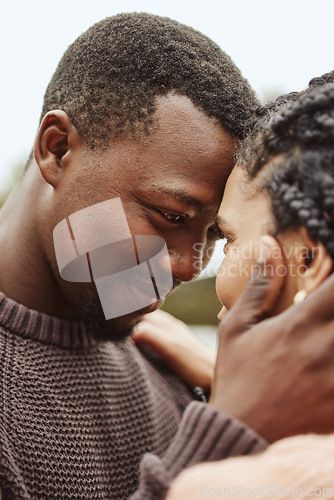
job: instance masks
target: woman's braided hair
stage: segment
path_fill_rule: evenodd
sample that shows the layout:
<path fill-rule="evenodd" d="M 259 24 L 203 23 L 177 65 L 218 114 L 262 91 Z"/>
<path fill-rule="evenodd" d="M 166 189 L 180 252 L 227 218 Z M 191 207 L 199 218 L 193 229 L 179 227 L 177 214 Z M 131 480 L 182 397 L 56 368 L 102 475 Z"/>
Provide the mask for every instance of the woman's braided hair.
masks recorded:
<path fill-rule="evenodd" d="M 311 239 L 315 242 L 320 241 L 334 261 L 334 71 L 311 81 L 307 90 L 300 93 L 289 94 L 262 109 L 257 127 L 250 137 L 245 142 L 239 153 L 238 160 L 239 165 L 246 170 L 249 180 L 254 181 L 257 189 L 264 189 L 269 193 L 276 224 L 276 235 L 288 229 L 297 229 L 302 226 L 306 228 Z"/>

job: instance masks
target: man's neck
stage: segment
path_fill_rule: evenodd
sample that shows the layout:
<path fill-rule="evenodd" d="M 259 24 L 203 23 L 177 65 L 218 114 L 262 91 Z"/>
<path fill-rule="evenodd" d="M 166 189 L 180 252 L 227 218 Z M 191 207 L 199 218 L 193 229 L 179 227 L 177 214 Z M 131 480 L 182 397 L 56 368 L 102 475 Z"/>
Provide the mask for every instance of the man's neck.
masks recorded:
<path fill-rule="evenodd" d="M 0 290 L 10 298 L 32 309 L 52 315 L 61 315 L 60 306 L 61 302 L 59 289 L 45 257 L 39 231 L 40 190 L 38 177 L 36 183 L 36 173 L 29 168 L 6 201 L 0 213 Z"/>

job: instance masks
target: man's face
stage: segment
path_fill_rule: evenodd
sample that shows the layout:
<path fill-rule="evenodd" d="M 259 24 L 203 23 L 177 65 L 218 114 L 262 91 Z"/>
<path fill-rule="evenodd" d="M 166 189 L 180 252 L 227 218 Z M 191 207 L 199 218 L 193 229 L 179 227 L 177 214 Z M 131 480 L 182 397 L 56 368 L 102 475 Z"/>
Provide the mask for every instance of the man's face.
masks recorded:
<path fill-rule="evenodd" d="M 112 198 L 120 197 L 132 235 L 158 235 L 166 241 L 175 287 L 181 282 L 193 280 L 199 272 L 200 262 L 216 238 L 214 223 L 227 178 L 232 169 L 235 143 L 231 136 L 218 124 L 194 106 L 187 97 L 171 95 L 159 99 L 155 116 L 158 126 L 155 132 L 141 141 L 123 139 L 111 144 L 106 151 L 92 151 L 84 147 L 73 154 L 71 165 L 57 193 L 58 199 L 57 215 L 58 221 L 81 209 Z M 50 260 L 52 268 L 59 281 L 65 303 L 70 304 L 82 315 L 93 320 L 96 328 L 111 331 L 111 338 L 124 334 L 136 323 L 142 314 L 154 309 L 158 304 L 112 320 L 100 322 L 103 315 L 94 285 L 68 283 L 60 279 L 53 254 Z"/>

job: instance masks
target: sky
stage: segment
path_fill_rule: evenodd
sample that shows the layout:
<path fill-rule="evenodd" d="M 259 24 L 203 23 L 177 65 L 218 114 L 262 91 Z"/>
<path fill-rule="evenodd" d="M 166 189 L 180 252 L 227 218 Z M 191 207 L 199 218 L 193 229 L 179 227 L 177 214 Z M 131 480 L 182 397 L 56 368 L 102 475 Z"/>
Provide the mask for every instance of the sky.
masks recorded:
<path fill-rule="evenodd" d="M 147 12 L 170 17 L 198 29 L 218 43 L 233 59 L 260 97 L 271 92 L 280 93 L 284 91 L 299 90 L 305 87 L 311 78 L 331 70 L 334 65 L 332 57 L 333 47 L 334 0 L 220 0 L 171 0 L 167 2 L 148 0 L 125 0 L 121 2 L 102 0 L 87 2 L 72 0 L 58 0 L 52 3 L 46 0 L 3 1 L 0 10 L 1 77 L 0 84 L 2 101 L 1 112 L 1 133 L 0 192 L 10 183 L 14 165 L 25 162 L 32 147 L 37 130 L 44 92 L 60 58 L 69 44 L 92 24 L 106 17 L 122 12 Z"/>

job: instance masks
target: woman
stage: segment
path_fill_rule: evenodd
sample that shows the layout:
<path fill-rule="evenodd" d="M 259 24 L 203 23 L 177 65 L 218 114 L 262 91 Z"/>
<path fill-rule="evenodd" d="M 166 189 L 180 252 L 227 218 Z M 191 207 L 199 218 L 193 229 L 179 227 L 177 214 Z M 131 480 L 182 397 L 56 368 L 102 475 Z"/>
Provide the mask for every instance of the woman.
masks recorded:
<path fill-rule="evenodd" d="M 302 300 L 317 287 L 332 272 L 334 253 L 334 84 L 328 84 L 321 87 L 316 87 L 299 96 L 296 102 L 286 103 L 270 114 L 270 120 L 262 119 L 251 136 L 246 141 L 239 152 L 236 166 L 228 180 L 217 221 L 221 237 L 226 238 L 225 255 L 217 280 L 217 294 L 227 310 L 234 304 L 246 285 L 256 260 L 261 257 L 260 237 L 268 234 L 267 241 L 275 245 L 274 238 L 281 252 L 284 264 L 279 271 L 286 276 L 285 285 L 275 311 L 280 312 L 296 301 Z"/>
<path fill-rule="evenodd" d="M 254 131 L 242 146 L 239 152 L 236 166 L 228 181 L 217 219 L 217 230 L 222 238 L 226 238 L 225 256 L 216 280 L 217 293 L 224 307 L 219 316 L 220 320 L 234 304 L 244 289 L 256 265 L 257 259 L 265 257 L 264 253 L 268 246 L 276 246 L 278 256 L 284 260 L 278 271 L 285 276 L 285 284 L 273 314 L 283 310 L 296 301 L 302 300 L 318 286 L 332 271 L 334 250 L 334 71 L 319 78 L 312 79 L 306 92 L 287 94 L 259 109 L 260 118 Z M 158 350 L 169 364 L 188 382 L 189 386 L 201 385 L 205 390 L 209 390 L 215 362 L 215 355 L 205 349 L 203 357 L 202 345 L 197 344 L 188 328 L 182 323 L 161 311 L 147 316 L 138 329 L 134 337 L 137 342 L 150 344 Z M 204 361 L 202 372 L 198 373 L 201 357 Z M 183 353 L 176 356 L 175 352 Z"/>

